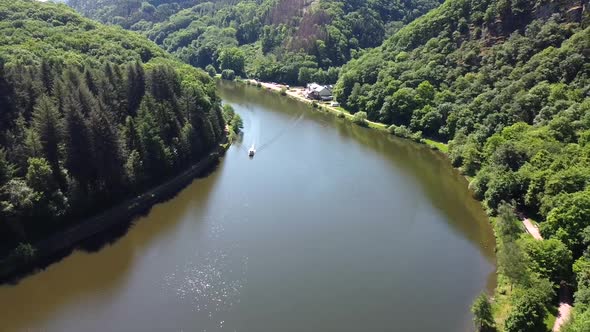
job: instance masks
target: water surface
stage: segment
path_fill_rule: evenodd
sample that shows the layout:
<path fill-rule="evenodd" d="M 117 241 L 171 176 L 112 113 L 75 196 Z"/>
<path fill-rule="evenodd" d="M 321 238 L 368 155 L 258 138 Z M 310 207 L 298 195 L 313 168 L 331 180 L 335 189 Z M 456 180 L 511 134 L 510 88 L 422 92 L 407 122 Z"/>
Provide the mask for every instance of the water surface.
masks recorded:
<path fill-rule="evenodd" d="M 26 278 L 15 286 L 0 286 L 0 330 L 89 331 L 155 331 L 160 330 L 211 331 L 466 331 L 471 328 L 469 307 L 475 296 L 491 284 L 494 269 L 492 233 L 480 204 L 471 198 L 465 181 L 442 156 L 425 147 L 352 125 L 332 116 L 312 111 L 298 102 L 253 88 L 224 83 L 219 86 L 220 95 L 244 118 L 245 134 L 242 142 L 231 147 L 215 172 L 206 178 L 197 180 L 172 200 L 154 207 L 147 217 L 140 218 L 124 237 L 95 253 L 77 252 L 39 273 Z M 247 158 L 247 150 L 254 143 L 259 150 L 254 159 Z"/>

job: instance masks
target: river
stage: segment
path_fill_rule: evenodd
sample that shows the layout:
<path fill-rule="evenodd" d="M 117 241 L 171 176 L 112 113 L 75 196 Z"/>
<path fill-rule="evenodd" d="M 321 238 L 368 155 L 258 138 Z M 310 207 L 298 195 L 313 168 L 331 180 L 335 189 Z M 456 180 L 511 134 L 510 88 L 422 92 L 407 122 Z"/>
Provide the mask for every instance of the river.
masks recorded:
<path fill-rule="evenodd" d="M 39 329 L 46 331 L 254 331 L 468 331 L 472 326 L 469 306 L 478 293 L 494 286 L 494 238 L 481 205 L 470 197 L 466 182 L 442 155 L 422 146 L 345 122 L 341 119 L 309 109 L 302 103 L 251 87 L 220 82 L 219 93 L 245 119 L 244 139 L 230 148 L 216 170 L 206 178 L 196 180 L 172 200 L 155 206 L 147 216 L 138 219 L 125 235 L 96 252 L 77 251 L 39 273 L 26 277 L 15 285 L 0 285 L 0 331 Z M 259 150 L 253 160 L 247 157 L 247 149 L 254 143 Z"/>

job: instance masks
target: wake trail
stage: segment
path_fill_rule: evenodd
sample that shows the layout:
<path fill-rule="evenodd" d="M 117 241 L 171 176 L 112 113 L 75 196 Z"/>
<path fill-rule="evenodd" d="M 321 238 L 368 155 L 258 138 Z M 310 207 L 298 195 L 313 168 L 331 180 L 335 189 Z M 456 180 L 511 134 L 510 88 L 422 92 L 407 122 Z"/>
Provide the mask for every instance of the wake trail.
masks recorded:
<path fill-rule="evenodd" d="M 286 126 L 281 130 L 273 137 L 269 140 L 263 144 L 261 144 L 257 151 L 261 151 L 268 147 L 277 141 L 285 134 L 290 130 L 294 128 L 300 123 L 304 116 L 304 114 L 302 114 L 290 124 Z M 255 146 L 255 143 L 252 145 Z"/>

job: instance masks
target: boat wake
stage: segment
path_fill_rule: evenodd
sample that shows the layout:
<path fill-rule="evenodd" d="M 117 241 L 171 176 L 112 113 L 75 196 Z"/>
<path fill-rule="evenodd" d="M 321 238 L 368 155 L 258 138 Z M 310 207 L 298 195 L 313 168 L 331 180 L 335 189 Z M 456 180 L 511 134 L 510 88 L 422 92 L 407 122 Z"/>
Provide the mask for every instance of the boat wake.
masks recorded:
<path fill-rule="evenodd" d="M 258 145 L 258 143 L 260 136 L 260 127 L 258 119 L 250 119 L 250 133 L 253 138 L 249 149 L 244 145 L 241 144 L 237 146 L 246 152 L 251 159 L 257 153 L 264 150 L 276 142 L 284 135 L 289 131 L 296 127 L 301 121 L 304 117 L 304 114 L 302 114 L 296 118 L 294 118 L 284 127 L 268 140 L 262 144 Z"/>

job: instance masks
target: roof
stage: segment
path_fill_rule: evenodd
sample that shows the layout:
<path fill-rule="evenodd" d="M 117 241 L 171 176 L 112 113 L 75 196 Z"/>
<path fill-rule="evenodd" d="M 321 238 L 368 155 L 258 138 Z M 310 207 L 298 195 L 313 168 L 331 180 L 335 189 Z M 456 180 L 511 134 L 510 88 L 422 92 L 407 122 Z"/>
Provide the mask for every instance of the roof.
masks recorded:
<path fill-rule="evenodd" d="M 329 86 L 323 86 L 316 83 L 310 83 L 312 84 L 308 84 L 308 90 L 313 91 L 311 92 L 323 93 L 327 92 L 331 94 L 331 90 Z"/>

